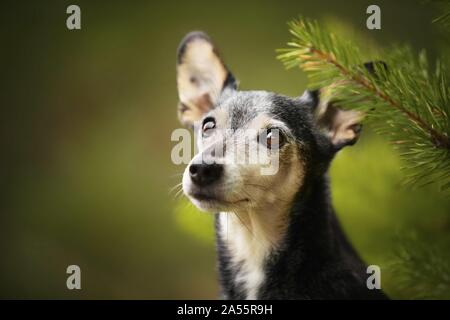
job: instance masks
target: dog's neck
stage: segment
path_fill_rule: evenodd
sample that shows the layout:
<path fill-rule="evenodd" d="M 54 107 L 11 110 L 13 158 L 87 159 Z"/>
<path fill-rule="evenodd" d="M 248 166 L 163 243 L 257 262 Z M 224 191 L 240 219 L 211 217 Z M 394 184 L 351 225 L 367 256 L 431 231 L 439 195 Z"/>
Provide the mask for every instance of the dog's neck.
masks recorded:
<path fill-rule="evenodd" d="M 233 268 L 235 272 L 233 281 L 238 288 L 239 286 L 247 299 L 256 299 L 258 289 L 264 280 L 264 263 L 271 253 L 278 249 L 287 230 L 288 224 L 288 216 L 289 208 L 280 206 L 279 204 L 275 204 L 262 208 L 253 208 L 244 212 L 222 212 L 218 214 L 218 224 L 217 235 L 223 244 L 229 258 L 228 267 Z"/>
<path fill-rule="evenodd" d="M 219 261 L 223 293 L 226 298 L 239 299 L 259 299 L 270 272 L 269 267 L 273 270 L 279 268 L 276 261 L 282 259 L 289 260 L 289 265 L 298 265 L 308 262 L 299 260 L 309 259 L 308 254 L 315 259 L 331 252 L 337 244 L 333 244 L 332 220 L 335 219 L 328 189 L 328 180 L 326 176 L 304 186 L 297 194 L 289 206 L 284 207 L 277 204 L 263 211 L 251 211 L 239 214 L 222 212 L 217 215 L 216 226 Z M 284 272 L 290 272 L 287 268 Z"/>

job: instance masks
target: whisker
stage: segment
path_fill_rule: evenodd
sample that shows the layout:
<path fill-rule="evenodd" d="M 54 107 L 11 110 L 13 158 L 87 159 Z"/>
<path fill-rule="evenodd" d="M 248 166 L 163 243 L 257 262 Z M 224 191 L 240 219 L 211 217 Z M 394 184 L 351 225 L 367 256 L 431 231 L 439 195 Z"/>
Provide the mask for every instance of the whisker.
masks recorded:
<path fill-rule="evenodd" d="M 181 188 L 182 189 L 178 190 L 174 196 L 175 199 L 179 198 L 183 196 L 184 196 L 183 189 Z"/>
<path fill-rule="evenodd" d="M 244 226 L 249 232 L 254 239 L 254 235 L 252 231 L 249 227 L 243 220 L 241 216 L 236 212 L 233 212 L 240 222 L 242 226 Z"/>
<path fill-rule="evenodd" d="M 173 191 L 181 186 L 182 186 L 182 182 L 181 182 L 179 183 L 178 183 L 169 190 L 169 194 L 173 192 Z"/>

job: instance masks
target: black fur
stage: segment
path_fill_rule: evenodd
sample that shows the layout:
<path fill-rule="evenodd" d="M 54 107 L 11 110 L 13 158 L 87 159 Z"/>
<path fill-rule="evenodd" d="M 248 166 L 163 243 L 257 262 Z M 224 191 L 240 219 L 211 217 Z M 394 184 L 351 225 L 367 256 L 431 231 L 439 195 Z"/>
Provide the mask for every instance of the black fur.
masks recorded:
<path fill-rule="evenodd" d="M 277 95 L 272 96 L 273 103 L 272 114 L 287 123 L 303 147 L 302 152 L 307 155 L 305 182 L 297 194 L 289 215 L 290 219 L 288 230 L 280 249 L 270 255 L 265 264 L 265 280 L 259 290 L 258 299 L 388 299 L 381 290 L 367 288 L 366 281 L 369 276 L 366 272 L 366 266 L 345 237 L 332 205 L 327 171 L 336 151 L 330 142 L 316 126 L 312 111 L 320 98 L 313 92 L 310 99 L 293 99 Z M 229 299 L 245 299 L 245 291 L 236 284 L 234 278 L 239 268 L 231 264 L 227 247 L 218 235 L 217 246 L 220 278 L 223 297 Z M 218 233 L 220 221 L 216 216 L 216 228 Z M 234 116 L 243 119 L 242 113 Z"/>
<path fill-rule="evenodd" d="M 322 131 L 313 112 L 320 101 L 320 91 L 308 91 L 300 98 L 292 98 L 261 91 L 237 91 L 237 81 L 224 64 L 228 73 L 223 85 L 222 93 L 213 109 L 225 108 L 230 118 L 226 128 L 233 129 L 242 128 L 259 113 L 270 113 L 289 127 L 305 162 L 305 174 L 302 187 L 298 190 L 288 216 L 289 220 L 286 234 L 278 249 L 270 253 L 264 264 L 265 276 L 256 296 L 260 299 L 388 299 L 381 290 L 368 290 L 366 283 L 367 277 L 366 266 L 347 240 L 342 230 L 332 205 L 328 177 L 328 170 L 331 162 L 337 151 L 344 146 L 352 144 L 357 140 L 345 141 L 336 146 Z M 240 267 L 231 263 L 230 253 L 220 234 L 220 221 L 216 214 L 218 265 L 223 298 L 244 300 L 247 296 L 245 290 L 237 284 L 236 277 Z M 181 65 L 189 43 L 199 38 L 211 43 L 210 37 L 201 32 L 194 32 L 187 35 L 182 41 L 178 50 L 177 63 Z M 372 73 L 376 69 L 372 62 L 364 66 Z M 213 45 L 215 54 L 220 57 Z M 208 117 L 208 112 L 202 116 Z"/>

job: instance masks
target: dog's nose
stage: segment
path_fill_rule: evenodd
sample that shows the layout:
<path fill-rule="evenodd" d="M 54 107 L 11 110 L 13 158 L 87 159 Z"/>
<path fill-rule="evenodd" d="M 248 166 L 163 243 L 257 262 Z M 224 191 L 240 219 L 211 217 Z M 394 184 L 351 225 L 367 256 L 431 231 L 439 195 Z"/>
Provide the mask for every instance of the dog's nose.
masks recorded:
<path fill-rule="evenodd" d="M 220 179 L 223 173 L 223 166 L 219 164 L 190 164 L 189 171 L 191 179 L 196 185 L 201 186 L 206 186 L 211 184 Z"/>

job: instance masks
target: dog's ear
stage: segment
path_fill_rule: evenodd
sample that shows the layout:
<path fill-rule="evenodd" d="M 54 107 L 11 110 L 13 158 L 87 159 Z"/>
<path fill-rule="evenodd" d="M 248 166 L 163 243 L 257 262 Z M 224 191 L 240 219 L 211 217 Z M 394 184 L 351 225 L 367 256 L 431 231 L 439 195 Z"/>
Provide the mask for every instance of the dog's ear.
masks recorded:
<path fill-rule="evenodd" d="M 363 117 L 363 113 L 358 111 L 350 110 L 346 110 L 341 108 L 330 101 L 323 95 L 322 90 L 317 90 L 311 91 L 307 90 L 300 99 L 312 106 L 313 115 L 320 129 L 330 140 L 336 151 L 348 145 L 352 145 L 356 143 L 359 137 L 362 128 L 361 121 Z"/>
<path fill-rule="evenodd" d="M 181 122 L 185 125 L 191 125 L 196 121 L 202 118 L 203 114 L 207 112 L 214 107 L 220 95 L 225 88 L 229 88 L 236 89 L 236 83 L 235 79 L 223 62 L 211 40 L 204 32 L 190 32 L 182 41 L 178 49 L 177 60 L 177 82 L 179 98 L 178 115 Z"/>
<path fill-rule="evenodd" d="M 363 113 L 358 111 L 350 110 L 345 110 L 329 102 L 316 114 L 319 127 L 324 130 L 326 134 L 327 134 L 336 150 L 339 150 L 346 146 L 355 144 L 359 138 L 362 127 L 361 123 L 360 123 L 363 117 Z"/>
<path fill-rule="evenodd" d="M 336 151 L 346 146 L 355 144 L 359 137 L 362 126 L 360 123 L 364 116 L 362 112 L 351 110 L 346 110 L 336 105 L 333 101 L 333 87 L 346 85 L 346 81 L 342 81 L 331 84 L 327 87 L 317 90 L 306 90 L 300 98 L 302 103 L 310 106 L 319 127 L 328 136 Z M 366 62 L 362 66 L 366 71 L 374 77 L 376 81 L 383 81 L 383 76 L 389 71 L 386 63 L 382 61 Z"/>

